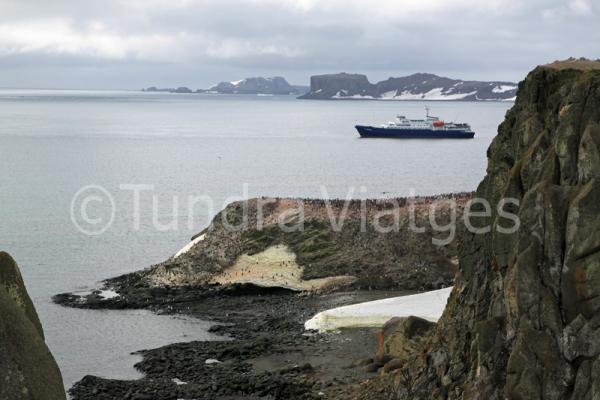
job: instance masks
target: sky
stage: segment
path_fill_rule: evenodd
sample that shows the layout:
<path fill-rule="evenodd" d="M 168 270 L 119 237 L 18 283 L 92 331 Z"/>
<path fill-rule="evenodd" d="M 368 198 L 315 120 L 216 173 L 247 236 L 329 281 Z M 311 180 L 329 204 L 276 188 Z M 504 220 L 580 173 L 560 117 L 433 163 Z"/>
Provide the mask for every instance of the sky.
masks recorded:
<path fill-rule="evenodd" d="M 101 0 L 0 0 L 0 88 L 25 88 L 136 89 L 148 86 L 206 88 L 220 81 L 228 81 L 255 76 L 284 76 L 290 83 L 308 85 L 310 76 L 323 73 L 348 72 L 365 73 L 372 82 L 417 72 L 428 72 L 463 79 L 520 81 L 534 66 L 571 56 L 600 59 L 600 0 Z"/>

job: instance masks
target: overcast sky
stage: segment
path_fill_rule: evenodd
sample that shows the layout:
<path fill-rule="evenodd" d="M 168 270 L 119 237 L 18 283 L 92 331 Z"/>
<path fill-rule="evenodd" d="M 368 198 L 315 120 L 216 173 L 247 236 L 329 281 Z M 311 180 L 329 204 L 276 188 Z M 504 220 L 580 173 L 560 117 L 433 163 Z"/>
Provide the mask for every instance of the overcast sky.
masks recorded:
<path fill-rule="evenodd" d="M 0 0 L 0 87 L 93 88 L 112 88 L 135 89 L 152 85 L 203 88 L 222 80 L 234 80 L 249 76 L 282 75 L 295 84 L 307 84 L 311 74 L 345 71 L 366 73 L 372 81 L 417 72 L 430 72 L 466 79 L 519 80 L 536 65 L 573 55 L 600 59 L 600 0 L 182 0 Z"/>

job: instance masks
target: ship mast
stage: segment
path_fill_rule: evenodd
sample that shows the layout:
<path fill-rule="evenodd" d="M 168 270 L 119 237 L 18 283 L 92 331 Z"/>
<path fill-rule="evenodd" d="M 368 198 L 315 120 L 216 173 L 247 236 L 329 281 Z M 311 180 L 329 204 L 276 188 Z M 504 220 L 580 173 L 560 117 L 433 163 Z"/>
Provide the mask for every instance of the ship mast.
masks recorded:
<path fill-rule="evenodd" d="M 429 113 L 430 109 L 427 105 L 425 108 L 426 112 L 426 118 L 429 118 Z"/>

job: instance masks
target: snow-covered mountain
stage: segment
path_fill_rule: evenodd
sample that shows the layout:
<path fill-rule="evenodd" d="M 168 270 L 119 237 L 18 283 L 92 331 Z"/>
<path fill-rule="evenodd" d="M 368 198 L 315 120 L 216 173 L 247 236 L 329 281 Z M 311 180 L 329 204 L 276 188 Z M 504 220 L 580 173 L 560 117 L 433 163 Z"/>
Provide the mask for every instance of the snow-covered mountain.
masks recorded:
<path fill-rule="evenodd" d="M 298 98 L 307 99 L 369 99 L 392 100 L 456 100 L 479 101 L 503 101 L 514 100 L 518 87 L 517 83 L 495 81 L 491 82 L 473 81 L 466 81 L 437 76 L 433 74 L 419 73 L 404 77 L 388 79 L 374 84 L 370 83 L 365 75 L 340 73 L 335 74 L 312 76 L 310 91 Z"/>
<path fill-rule="evenodd" d="M 205 91 L 211 93 L 234 94 L 272 94 L 277 95 L 300 94 L 301 92 L 295 87 L 291 85 L 282 77 L 269 77 L 265 78 L 261 77 L 253 77 L 231 82 L 221 82 Z"/>

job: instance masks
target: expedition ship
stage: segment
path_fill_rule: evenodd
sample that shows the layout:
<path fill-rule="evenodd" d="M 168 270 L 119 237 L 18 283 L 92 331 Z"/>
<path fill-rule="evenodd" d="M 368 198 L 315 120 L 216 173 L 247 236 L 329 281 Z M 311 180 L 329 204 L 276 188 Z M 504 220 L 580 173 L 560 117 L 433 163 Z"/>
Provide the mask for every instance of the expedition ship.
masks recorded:
<path fill-rule="evenodd" d="M 474 137 L 474 133 L 469 124 L 463 123 L 445 122 L 436 117 L 429 115 L 429 108 L 426 108 L 426 120 L 416 120 L 408 119 L 404 116 L 397 116 L 395 121 L 392 121 L 378 127 L 358 125 L 355 126 L 361 137 L 366 138 L 456 138 L 469 139 Z"/>

